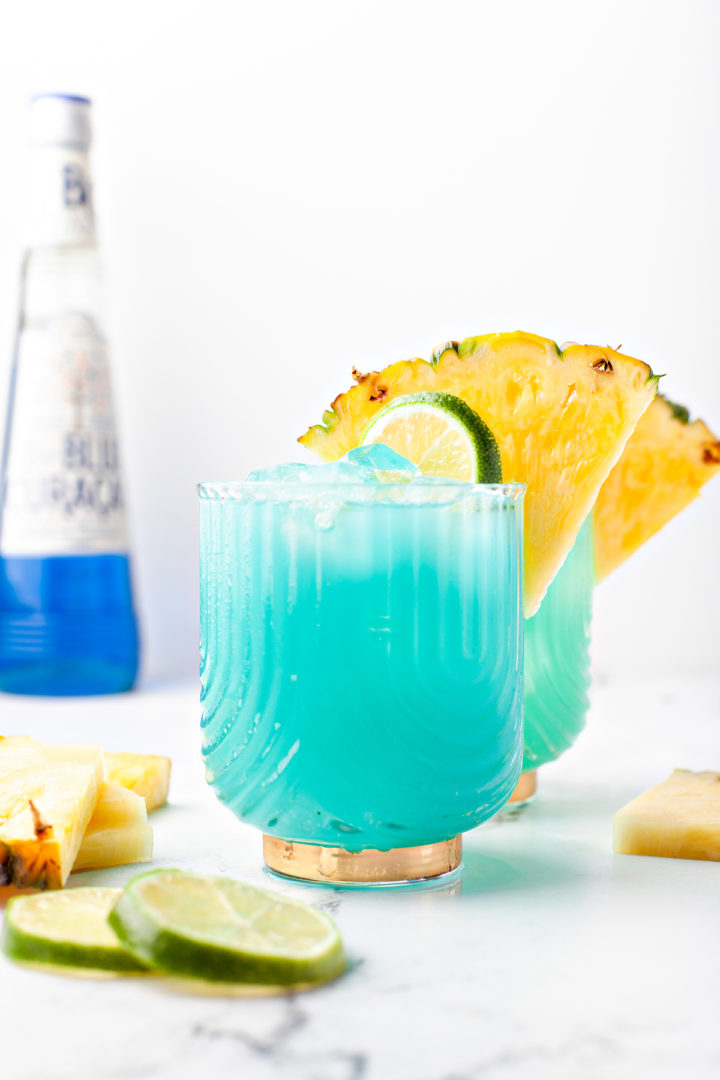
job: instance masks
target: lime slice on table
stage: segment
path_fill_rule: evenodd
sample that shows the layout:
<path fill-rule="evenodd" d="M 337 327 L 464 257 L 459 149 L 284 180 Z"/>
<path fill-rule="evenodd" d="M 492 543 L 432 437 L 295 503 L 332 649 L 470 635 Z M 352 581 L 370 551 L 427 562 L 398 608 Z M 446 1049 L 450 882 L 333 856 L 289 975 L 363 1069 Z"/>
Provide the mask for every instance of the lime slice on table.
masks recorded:
<path fill-rule="evenodd" d="M 378 411 L 363 432 L 361 444 L 383 443 L 416 465 L 423 474 L 479 483 L 502 483 L 502 475 L 500 454 L 493 434 L 481 418 L 460 398 L 452 394 L 439 392 L 424 392 L 396 398 Z"/>
<path fill-rule="evenodd" d="M 14 897 L 9 903 L 6 912 L 3 946 L 4 952 L 13 959 L 25 962 L 123 972 L 147 972 L 147 967 L 123 949 L 106 919 L 122 894 L 122 889 L 82 887 L 68 890 Z"/>
<path fill-rule="evenodd" d="M 339 975 L 347 967 L 340 935 L 333 922 L 319 910 L 276 893 L 227 878 L 173 870 L 155 870 L 130 880 L 108 920 L 126 949 L 140 961 L 164 973 L 224 983 L 234 982 L 281 986 L 324 982 Z"/>

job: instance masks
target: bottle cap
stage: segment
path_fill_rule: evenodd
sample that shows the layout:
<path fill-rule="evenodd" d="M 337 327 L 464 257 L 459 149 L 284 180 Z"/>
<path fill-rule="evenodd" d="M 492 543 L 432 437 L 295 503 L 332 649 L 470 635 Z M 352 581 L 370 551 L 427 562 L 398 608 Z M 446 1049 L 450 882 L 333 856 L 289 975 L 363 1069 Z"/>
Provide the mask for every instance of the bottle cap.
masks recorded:
<path fill-rule="evenodd" d="M 39 146 L 45 145 L 70 146 L 85 149 L 89 147 L 91 140 L 90 110 L 91 102 L 88 98 L 66 94 L 40 94 L 31 99 L 30 112 L 30 141 L 32 145 Z"/>

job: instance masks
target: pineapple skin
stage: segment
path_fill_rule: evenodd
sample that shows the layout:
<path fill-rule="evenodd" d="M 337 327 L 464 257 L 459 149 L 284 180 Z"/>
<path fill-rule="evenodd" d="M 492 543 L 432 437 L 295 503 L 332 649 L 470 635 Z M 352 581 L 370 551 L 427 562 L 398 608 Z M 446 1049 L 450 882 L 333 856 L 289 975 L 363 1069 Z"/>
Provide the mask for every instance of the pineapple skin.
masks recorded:
<path fill-rule="evenodd" d="M 323 417 L 323 424 L 312 427 L 298 440 L 324 460 L 335 460 L 359 443 L 372 416 L 392 398 L 428 390 L 452 392 L 466 401 L 492 430 L 500 449 L 504 482 L 526 482 L 525 617 L 535 614 L 549 585 L 566 556 L 605 479 L 618 460 L 639 419 L 657 392 L 657 378 L 644 362 L 605 347 L 570 345 L 563 350 L 551 340 L 521 331 L 471 338 L 436 349 L 431 362 L 413 358 L 365 375 L 353 372 L 358 384 L 336 398 Z"/>
<path fill-rule="evenodd" d="M 720 773 L 708 771 L 699 773 L 677 768 L 666 781 L 649 789 L 634 799 L 613 816 L 613 850 L 618 854 L 641 855 L 712 861 L 720 861 Z"/>
<path fill-rule="evenodd" d="M 593 514 L 596 572 L 596 581 L 602 580 L 618 567 L 669 521 L 698 497 L 702 487 L 720 471 L 720 442 L 702 420 L 689 421 L 688 410 L 658 395 L 641 418 L 622 455 L 601 488 Z"/>

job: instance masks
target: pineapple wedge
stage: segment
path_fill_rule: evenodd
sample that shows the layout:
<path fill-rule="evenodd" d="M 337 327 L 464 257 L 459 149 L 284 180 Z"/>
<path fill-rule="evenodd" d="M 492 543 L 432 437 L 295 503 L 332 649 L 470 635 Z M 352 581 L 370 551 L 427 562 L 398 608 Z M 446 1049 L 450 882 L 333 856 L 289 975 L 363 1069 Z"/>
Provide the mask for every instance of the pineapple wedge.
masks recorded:
<path fill-rule="evenodd" d="M 148 861 L 153 855 L 153 828 L 147 824 L 135 824 L 124 827 L 112 827 L 95 830 L 88 829 L 83 838 L 81 846 L 73 868 L 74 872 L 86 871 Z"/>
<path fill-rule="evenodd" d="M 613 816 L 613 848 L 616 853 L 720 861 L 720 773 L 707 771 L 702 773 L 677 768 L 666 781 L 649 789 L 631 801 Z"/>
<path fill-rule="evenodd" d="M 148 812 L 163 806 L 167 800 L 169 786 L 171 763 L 169 758 L 153 755 L 145 755 L 130 753 L 106 753 L 105 757 L 108 779 L 144 797 Z"/>
<path fill-rule="evenodd" d="M 365 429 L 376 412 L 395 397 L 427 390 L 454 393 L 474 409 L 495 435 L 501 455 L 504 481 L 527 483 L 525 506 L 525 616 L 535 614 L 549 585 L 566 556 L 605 479 L 618 460 L 639 419 L 656 394 L 657 378 L 645 363 L 605 347 L 570 345 L 561 350 L 553 341 L 520 331 L 472 338 L 437 349 L 430 363 L 416 359 L 393 364 L 380 372 L 354 375 L 358 384 L 336 398 L 323 417 L 323 424 L 311 428 L 299 441 L 325 460 L 335 460 L 360 443 Z"/>
<path fill-rule="evenodd" d="M 100 788 L 96 805 L 86 831 L 88 833 L 111 828 L 126 828 L 131 826 L 147 824 L 147 813 L 145 801 L 141 796 L 117 783 L 108 780 Z"/>
<path fill-rule="evenodd" d="M 143 797 L 148 812 L 165 805 L 168 796 L 171 766 L 170 758 L 155 755 L 145 755 L 125 752 L 111 753 L 105 752 L 105 762 L 107 781 L 123 787 Z M 0 736 L 0 743 L 7 745 L 44 745 L 27 736 L 12 735 L 14 736 Z M 100 805 L 97 809 L 98 814 L 102 813 L 103 793 L 100 793 Z M 119 798 L 116 792 L 114 798 Z"/>
<path fill-rule="evenodd" d="M 601 488 L 593 514 L 593 523 L 597 581 L 601 580 L 614 570 L 670 520 L 698 496 L 703 485 L 720 471 L 720 442 L 701 420 L 689 421 L 688 410 L 658 395 L 640 419 L 620 458 Z"/>
<path fill-rule="evenodd" d="M 73 871 L 105 868 L 128 863 L 147 861 L 151 857 L 153 848 L 153 830 L 147 823 L 147 812 L 144 797 L 118 784 L 108 780 L 100 789 L 95 809 L 82 840 L 81 846 L 73 867 Z"/>
<path fill-rule="evenodd" d="M 104 754 L 100 746 L 46 746 L 27 739 L 0 739 L 0 886 L 12 885 L 18 888 L 60 888 L 65 884 L 79 851 L 83 836 L 95 809 L 99 790 L 105 779 Z"/>

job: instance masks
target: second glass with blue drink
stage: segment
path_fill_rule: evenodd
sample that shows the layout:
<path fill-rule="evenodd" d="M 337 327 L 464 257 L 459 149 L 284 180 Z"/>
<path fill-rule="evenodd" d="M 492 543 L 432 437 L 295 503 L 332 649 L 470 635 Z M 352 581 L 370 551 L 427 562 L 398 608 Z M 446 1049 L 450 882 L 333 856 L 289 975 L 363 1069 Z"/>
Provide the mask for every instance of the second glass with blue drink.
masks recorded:
<path fill-rule="evenodd" d="M 595 576 L 592 514 L 581 527 L 573 546 L 550 586 L 537 613 L 525 622 L 524 632 L 525 644 L 524 748 L 522 776 L 507 809 L 517 809 L 527 804 L 536 792 L 538 767 L 555 760 L 572 745 L 584 726 L 589 705 L 590 675 L 590 632 L 592 609 L 592 593 Z"/>
<path fill-rule="evenodd" d="M 326 466 L 287 466 L 257 474 L 247 483 L 201 484 L 201 666 L 203 690 L 203 749 L 208 779 L 218 795 L 238 816 L 262 830 L 266 865 L 289 876 L 334 884 L 390 883 L 425 879 L 455 870 L 460 862 L 461 834 L 491 817 L 506 802 L 519 779 L 523 749 L 522 544 L 523 486 L 452 483 L 388 469 L 381 447 L 356 452 L 355 461 Z"/>

